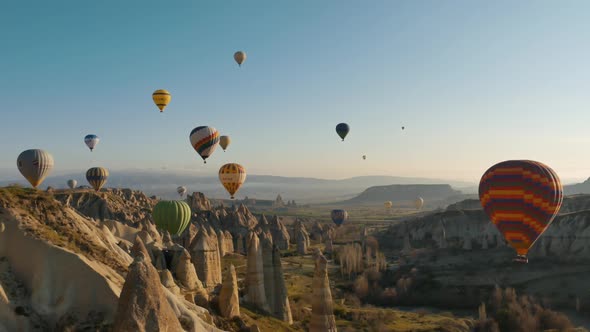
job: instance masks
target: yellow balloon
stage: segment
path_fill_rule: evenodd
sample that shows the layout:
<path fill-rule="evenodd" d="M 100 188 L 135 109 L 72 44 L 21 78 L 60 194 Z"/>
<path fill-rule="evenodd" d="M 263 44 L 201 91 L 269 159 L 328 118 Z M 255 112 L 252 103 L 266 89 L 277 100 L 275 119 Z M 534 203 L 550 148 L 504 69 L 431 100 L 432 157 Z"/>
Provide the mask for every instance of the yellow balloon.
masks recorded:
<path fill-rule="evenodd" d="M 231 142 L 231 140 L 229 136 L 220 136 L 220 141 L 219 143 L 222 148 L 224 152 Z"/>
<path fill-rule="evenodd" d="M 167 90 L 161 89 L 153 92 L 152 97 L 154 102 L 158 107 L 160 110 L 162 113 L 171 100 L 171 95 Z"/>
<path fill-rule="evenodd" d="M 236 163 L 230 163 L 222 166 L 219 170 L 219 177 L 220 181 L 225 188 L 229 193 L 231 195 L 231 199 L 234 199 L 234 195 L 240 188 L 246 179 L 246 171 L 244 167 Z"/>
<path fill-rule="evenodd" d="M 238 63 L 239 67 L 245 61 L 247 57 L 245 52 L 241 51 L 236 51 L 234 55 L 234 60 Z"/>
<path fill-rule="evenodd" d="M 387 209 L 388 207 L 388 209 L 392 208 L 393 204 L 391 201 L 386 201 L 384 204 Z"/>

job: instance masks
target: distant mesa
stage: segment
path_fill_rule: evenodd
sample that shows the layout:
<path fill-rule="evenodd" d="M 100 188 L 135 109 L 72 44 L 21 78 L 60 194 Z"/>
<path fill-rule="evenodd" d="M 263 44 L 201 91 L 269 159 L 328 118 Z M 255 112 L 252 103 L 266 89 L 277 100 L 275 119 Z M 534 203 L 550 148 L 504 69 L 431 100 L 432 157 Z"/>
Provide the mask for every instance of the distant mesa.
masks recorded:
<path fill-rule="evenodd" d="M 461 192 L 452 188 L 449 184 L 418 184 L 406 185 L 394 184 L 396 185 L 378 186 L 374 186 L 367 189 L 357 196 L 349 200 L 341 202 L 344 204 L 377 204 L 382 205 L 384 201 L 392 201 L 394 202 L 405 201 L 412 204 L 417 197 L 422 197 L 426 203 L 435 200 L 445 200 L 454 196 L 461 196 Z"/>

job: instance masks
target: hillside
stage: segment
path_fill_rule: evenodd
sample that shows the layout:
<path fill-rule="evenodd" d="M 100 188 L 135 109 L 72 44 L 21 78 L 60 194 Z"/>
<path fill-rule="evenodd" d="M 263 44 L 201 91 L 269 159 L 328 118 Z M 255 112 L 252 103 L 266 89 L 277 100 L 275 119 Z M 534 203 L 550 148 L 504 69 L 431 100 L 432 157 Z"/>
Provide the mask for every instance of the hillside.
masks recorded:
<path fill-rule="evenodd" d="M 367 189 L 357 196 L 349 200 L 342 202 L 342 204 L 383 204 L 384 201 L 403 202 L 408 203 L 414 201 L 417 197 L 421 197 L 430 204 L 435 204 L 448 199 L 454 197 L 458 200 L 462 199 L 461 192 L 453 189 L 449 184 L 425 184 L 399 185 L 395 185 L 381 186 L 374 186 Z"/>

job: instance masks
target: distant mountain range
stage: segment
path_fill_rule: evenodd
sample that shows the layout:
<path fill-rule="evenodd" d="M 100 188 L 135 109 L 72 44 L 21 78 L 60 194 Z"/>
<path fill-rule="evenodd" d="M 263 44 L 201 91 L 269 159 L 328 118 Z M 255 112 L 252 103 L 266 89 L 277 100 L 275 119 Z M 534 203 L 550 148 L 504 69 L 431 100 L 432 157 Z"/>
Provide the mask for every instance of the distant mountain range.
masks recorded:
<path fill-rule="evenodd" d="M 347 200 L 353 198 L 370 187 L 398 184 L 446 184 L 465 193 L 476 187 L 473 183 L 435 179 L 386 176 L 363 176 L 346 179 L 334 180 L 299 177 L 287 177 L 263 175 L 248 175 L 246 182 L 235 197 L 241 199 L 247 196 L 251 198 L 274 200 L 279 193 L 286 200 L 295 200 L 299 203 L 321 203 Z M 106 186 L 118 188 L 130 188 L 143 191 L 147 194 L 169 199 L 177 198 L 176 188 L 181 185 L 186 186 L 190 192 L 199 191 L 212 198 L 227 198 L 228 194 L 220 184 L 217 176 L 200 176 L 189 173 L 158 171 L 128 170 L 130 171 L 112 171 Z M 44 188 L 51 186 L 57 188 L 65 188 L 67 179 L 76 179 L 79 185 L 87 185 L 84 175 L 80 173 L 51 176 L 46 179 L 42 186 Z M 29 185 L 24 179 L 9 181 L 1 181 L 0 186 L 4 186 L 14 183 Z"/>

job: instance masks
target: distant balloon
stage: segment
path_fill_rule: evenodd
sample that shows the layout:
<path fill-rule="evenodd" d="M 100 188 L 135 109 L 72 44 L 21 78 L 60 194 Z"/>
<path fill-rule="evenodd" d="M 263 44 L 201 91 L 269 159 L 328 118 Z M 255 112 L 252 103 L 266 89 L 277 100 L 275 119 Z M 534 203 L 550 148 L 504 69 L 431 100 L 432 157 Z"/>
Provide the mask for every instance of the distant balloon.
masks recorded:
<path fill-rule="evenodd" d="M 350 129 L 349 125 L 345 123 L 339 123 L 336 127 L 336 131 L 338 135 L 342 138 L 342 141 L 344 141 L 344 139 L 347 135 L 349 133 Z"/>
<path fill-rule="evenodd" d="M 189 138 L 192 146 L 195 150 L 201 157 L 206 164 L 206 159 L 214 152 L 220 140 L 219 133 L 215 128 L 207 126 L 200 126 L 193 129 L 190 134 Z"/>
<path fill-rule="evenodd" d="M 234 195 L 240 188 L 246 179 L 246 171 L 244 167 L 236 163 L 230 163 L 222 166 L 219 170 L 219 177 L 220 181 L 225 188 L 231 196 L 231 199 L 234 199 Z"/>
<path fill-rule="evenodd" d="M 238 51 L 234 53 L 234 59 L 238 64 L 241 68 L 241 64 L 245 61 L 247 57 L 245 52 L 241 51 Z"/>
<path fill-rule="evenodd" d="M 94 167 L 87 170 L 86 174 L 86 178 L 89 184 L 97 191 L 99 191 L 104 185 L 107 181 L 109 174 L 108 170 L 106 168 L 98 167 Z"/>
<path fill-rule="evenodd" d="M 160 110 L 160 112 L 163 112 L 167 105 L 170 103 L 171 99 L 171 95 L 167 90 L 161 89 L 153 92 L 152 97 L 154 102 Z"/>
<path fill-rule="evenodd" d="M 191 216 L 191 210 L 188 204 L 183 201 L 159 201 L 154 207 L 152 215 L 158 229 L 167 231 L 172 235 L 180 235 L 186 228 L 189 225 Z"/>
<path fill-rule="evenodd" d="M 67 184 L 70 189 L 74 189 L 76 187 L 77 183 L 77 181 L 73 179 L 71 179 L 67 181 Z"/>
<path fill-rule="evenodd" d="M 220 143 L 219 143 L 223 150 L 225 153 L 225 151 L 231 142 L 231 140 L 229 136 L 220 136 Z"/>
<path fill-rule="evenodd" d="M 362 158 L 364 160 L 366 160 L 366 155 L 363 155 Z"/>
<path fill-rule="evenodd" d="M 51 171 L 53 169 L 54 163 L 53 157 L 48 153 L 39 149 L 32 149 L 22 152 L 17 159 L 17 166 L 20 172 L 29 182 L 34 188 L 37 188 Z"/>
<path fill-rule="evenodd" d="M 423 198 L 419 197 L 417 197 L 414 202 L 415 207 L 419 210 L 423 207 L 424 203 L 424 202 Z"/>
<path fill-rule="evenodd" d="M 98 136 L 92 134 L 88 134 L 90 135 L 85 136 L 84 140 L 85 144 L 89 147 L 92 152 L 93 150 L 98 143 L 99 143 L 100 139 Z"/>
<path fill-rule="evenodd" d="M 403 130 L 406 128 L 403 126 L 400 128 Z"/>
<path fill-rule="evenodd" d="M 393 207 L 393 203 L 390 201 L 386 201 L 385 203 L 384 201 L 384 206 L 388 209 L 392 208 Z"/>
<path fill-rule="evenodd" d="M 559 212 L 563 199 L 563 187 L 557 174 L 548 166 L 540 162 L 527 160 L 509 160 L 497 164 L 488 169 L 483 175 L 480 181 L 479 190 L 480 203 L 492 222 L 502 234 L 507 242 L 515 249 L 518 255 L 516 261 L 527 262 L 526 256 L 530 248 L 549 226 Z"/>
<path fill-rule="evenodd" d="M 183 186 L 179 186 L 177 189 L 178 194 L 182 197 L 183 196 L 186 194 L 187 190 L 187 188 Z"/>
<path fill-rule="evenodd" d="M 339 226 L 343 223 L 348 219 L 348 212 L 342 209 L 335 209 L 331 211 L 331 216 L 332 220 L 335 224 Z"/>

